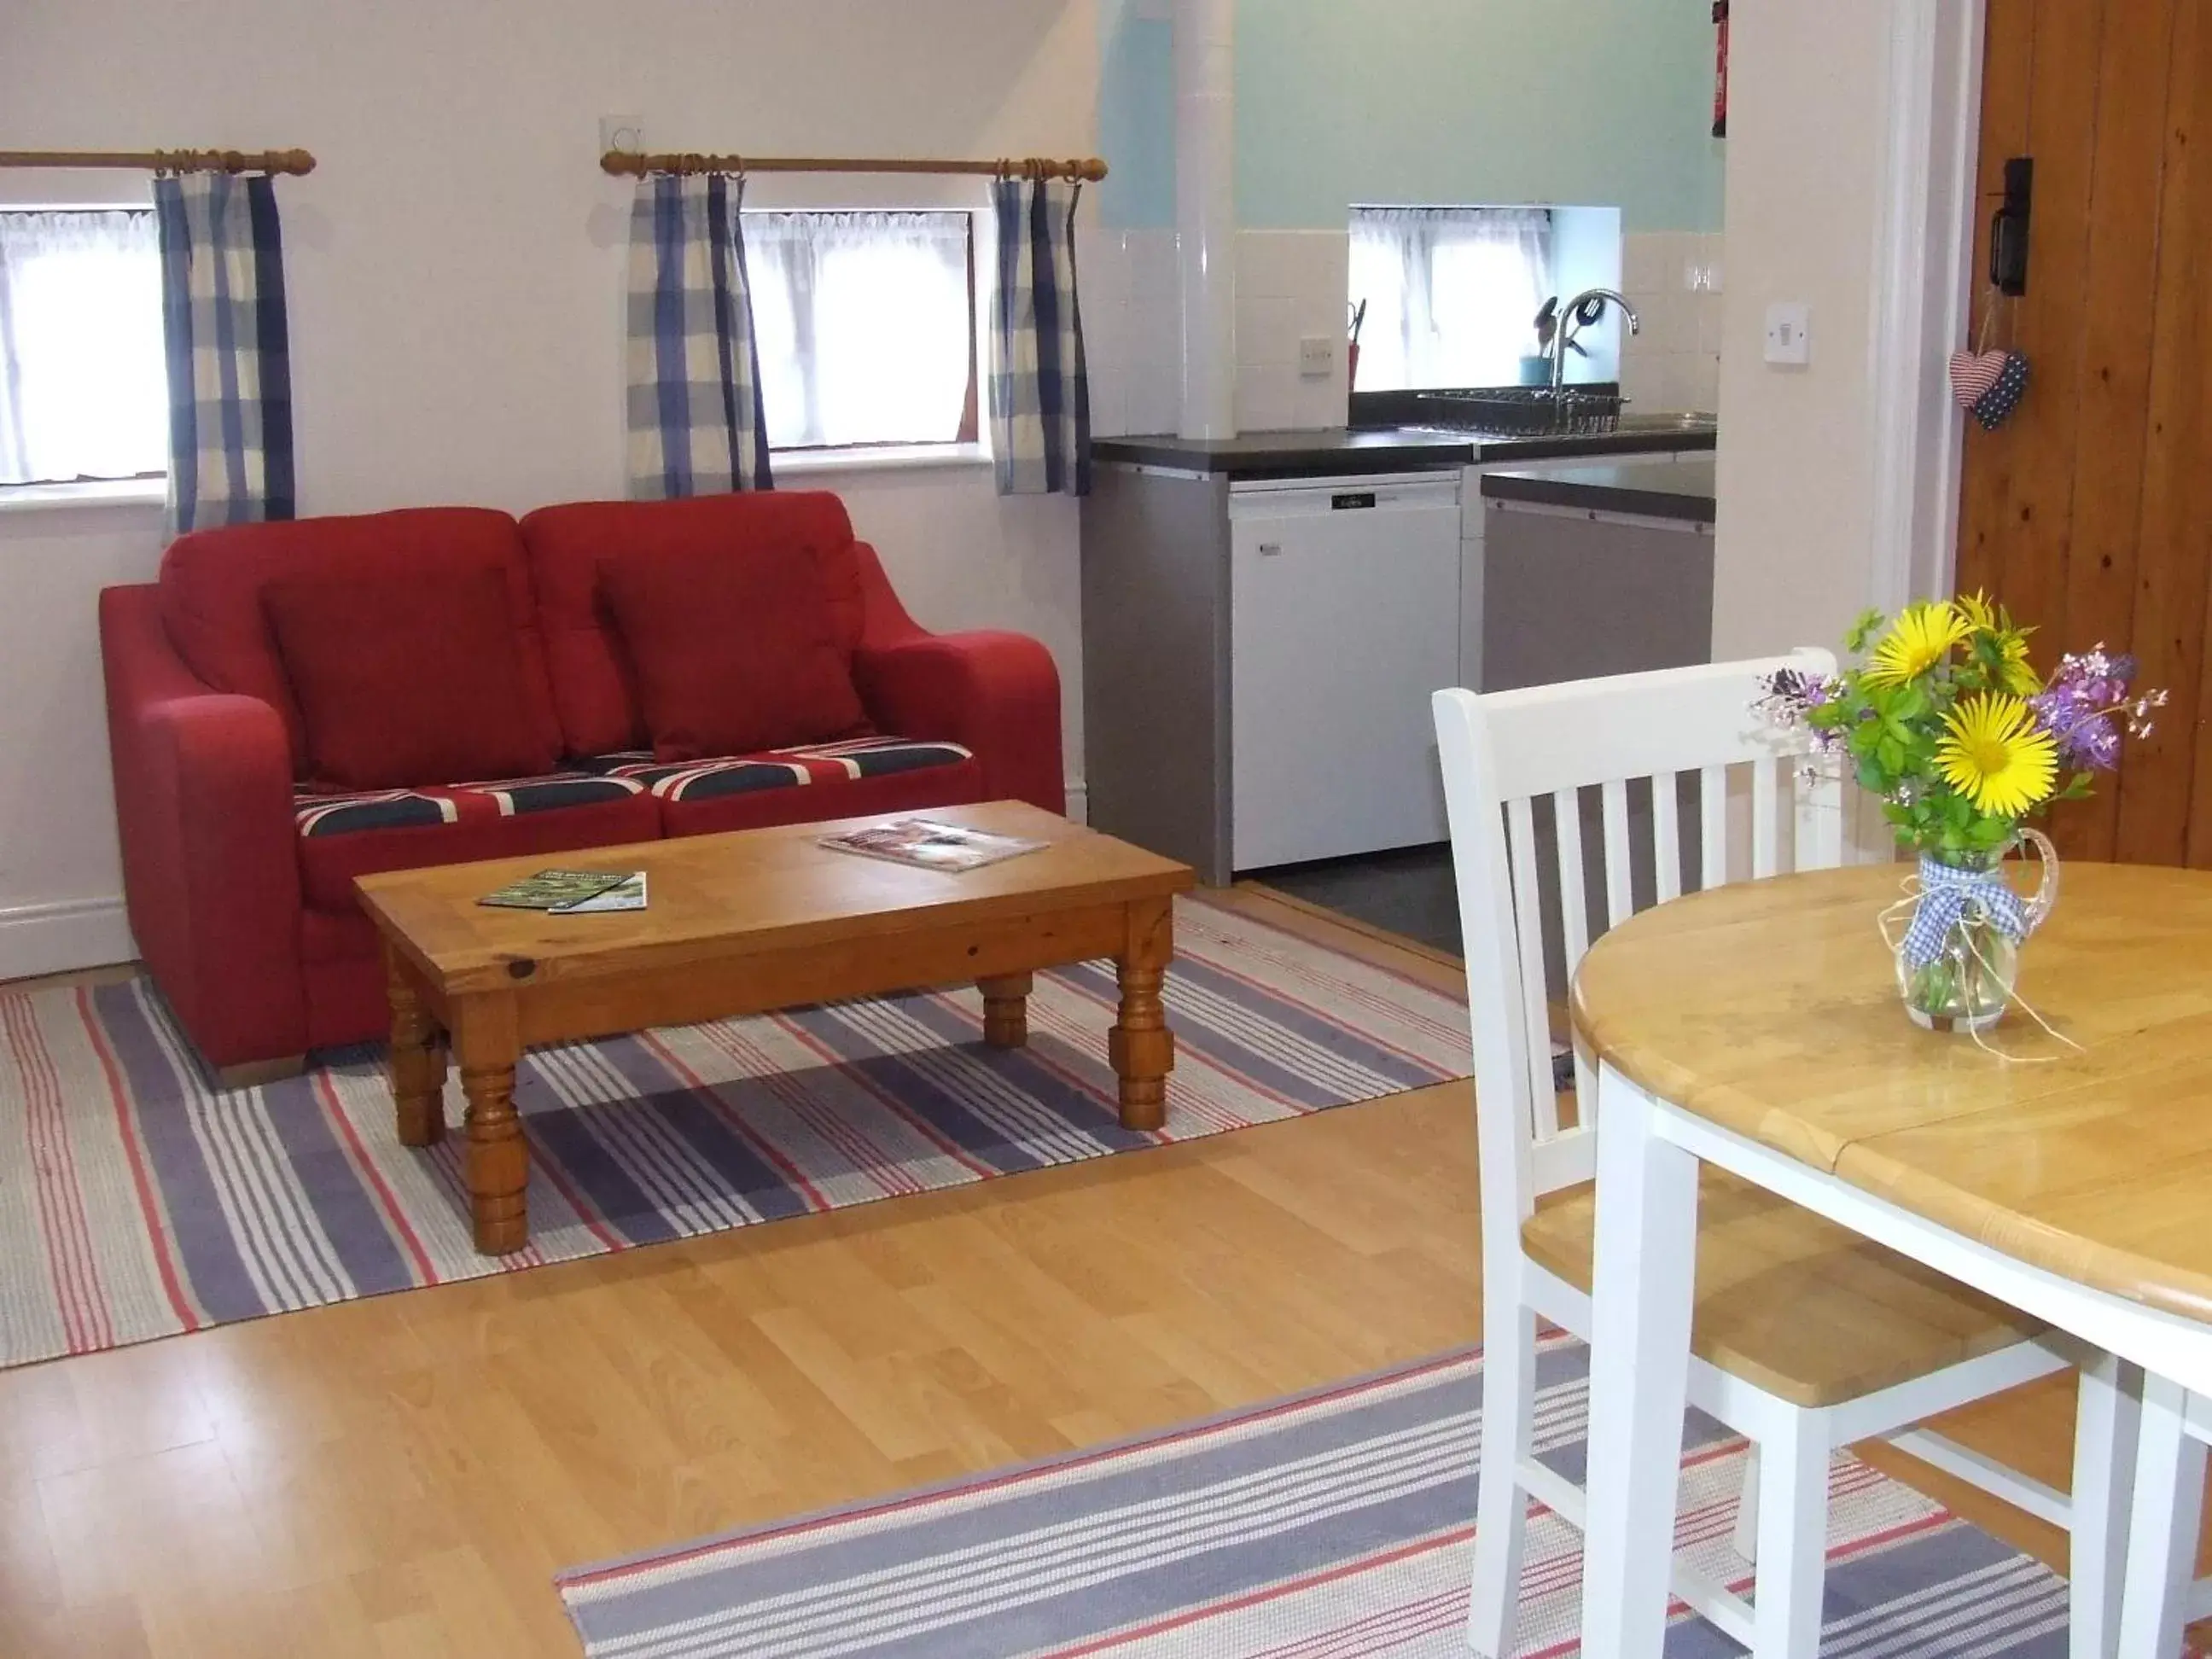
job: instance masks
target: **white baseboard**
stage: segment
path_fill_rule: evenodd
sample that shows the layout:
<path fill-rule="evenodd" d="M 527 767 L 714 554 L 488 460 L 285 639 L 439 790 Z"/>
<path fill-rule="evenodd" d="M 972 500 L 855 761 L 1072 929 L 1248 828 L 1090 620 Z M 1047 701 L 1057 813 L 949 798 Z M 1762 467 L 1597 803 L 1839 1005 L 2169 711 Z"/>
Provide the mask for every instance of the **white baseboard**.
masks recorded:
<path fill-rule="evenodd" d="M 0 906 L 0 981 L 32 977 L 131 961 L 137 956 L 120 895 L 13 906 Z"/>
<path fill-rule="evenodd" d="M 1087 788 L 1085 783 L 1077 781 L 1067 785 L 1066 790 L 1066 805 L 1064 816 L 1075 823 L 1083 824 L 1087 823 Z"/>

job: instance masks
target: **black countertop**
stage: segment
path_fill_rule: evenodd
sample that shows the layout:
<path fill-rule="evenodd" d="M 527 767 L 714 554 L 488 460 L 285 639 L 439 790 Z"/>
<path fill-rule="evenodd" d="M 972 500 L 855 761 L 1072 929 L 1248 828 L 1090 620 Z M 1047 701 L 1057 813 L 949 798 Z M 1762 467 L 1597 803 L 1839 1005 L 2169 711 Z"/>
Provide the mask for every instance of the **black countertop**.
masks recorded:
<path fill-rule="evenodd" d="M 1419 470 L 1450 470 L 1478 461 L 1712 450 L 1716 439 L 1712 431 L 1634 431 L 1597 435 L 1520 437 L 1454 433 L 1413 427 L 1249 433 L 1226 439 L 1187 440 L 1170 434 L 1095 439 L 1091 448 L 1095 461 L 1152 466 L 1253 479 L 1362 475 Z"/>
<path fill-rule="evenodd" d="M 1540 471 L 1492 472 L 1483 477 L 1481 491 L 1486 498 L 1711 524 L 1717 514 L 1714 462 L 1702 459 L 1662 463 L 1620 463 Z"/>

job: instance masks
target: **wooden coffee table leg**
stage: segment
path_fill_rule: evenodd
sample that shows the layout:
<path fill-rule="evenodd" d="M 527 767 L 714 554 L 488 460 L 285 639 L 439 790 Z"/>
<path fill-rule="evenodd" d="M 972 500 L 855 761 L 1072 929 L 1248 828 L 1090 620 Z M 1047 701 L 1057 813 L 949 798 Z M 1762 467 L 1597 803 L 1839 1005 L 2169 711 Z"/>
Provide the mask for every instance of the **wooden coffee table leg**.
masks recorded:
<path fill-rule="evenodd" d="M 1030 972 L 984 979 L 977 982 L 984 998 L 984 1039 L 989 1046 L 1004 1048 L 1020 1048 L 1028 1042 L 1027 1000 L 1033 988 L 1033 975 Z"/>
<path fill-rule="evenodd" d="M 1139 1130 L 1158 1129 L 1164 1122 L 1166 1081 L 1174 1064 L 1174 1038 L 1166 1024 L 1161 994 L 1166 969 L 1173 955 L 1171 902 L 1161 898 L 1128 906 L 1123 948 L 1117 959 L 1120 1003 L 1118 1020 L 1109 1033 L 1109 1058 L 1119 1079 L 1120 1121 L 1124 1127 Z"/>
<path fill-rule="evenodd" d="M 423 1006 L 413 974 L 395 949 L 386 945 L 386 957 L 392 1021 L 390 1067 L 398 1141 L 409 1146 L 426 1146 L 443 1139 L 446 1126 L 442 1096 L 447 1065 L 445 1034 Z"/>
<path fill-rule="evenodd" d="M 503 1255 L 523 1249 L 528 1239 L 526 1199 L 529 1154 L 513 1101 L 515 1067 L 520 1054 L 514 1002 L 509 998 L 485 997 L 467 1000 L 455 1008 L 454 1042 L 467 1104 L 467 1172 L 475 1248 L 482 1254 Z"/>

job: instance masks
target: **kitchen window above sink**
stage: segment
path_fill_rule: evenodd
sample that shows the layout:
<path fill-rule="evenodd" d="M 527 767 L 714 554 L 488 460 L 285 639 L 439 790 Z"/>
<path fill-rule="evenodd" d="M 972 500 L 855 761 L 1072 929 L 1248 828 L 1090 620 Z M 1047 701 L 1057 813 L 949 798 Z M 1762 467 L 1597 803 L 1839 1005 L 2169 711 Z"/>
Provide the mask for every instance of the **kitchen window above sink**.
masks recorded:
<path fill-rule="evenodd" d="M 1355 207 L 1351 214 L 1350 301 L 1359 321 L 1358 390 L 1377 391 L 1513 385 L 1519 378 L 1521 359 L 1535 349 L 1533 320 L 1546 298 L 1556 292 L 1553 211 L 1542 207 Z"/>

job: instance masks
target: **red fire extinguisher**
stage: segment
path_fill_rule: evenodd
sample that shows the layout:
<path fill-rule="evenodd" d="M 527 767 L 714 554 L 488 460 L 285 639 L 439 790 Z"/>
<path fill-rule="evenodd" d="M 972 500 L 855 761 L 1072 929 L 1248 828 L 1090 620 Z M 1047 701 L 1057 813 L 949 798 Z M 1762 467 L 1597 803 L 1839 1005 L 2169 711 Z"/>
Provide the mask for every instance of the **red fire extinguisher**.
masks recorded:
<path fill-rule="evenodd" d="M 1717 138 L 1726 137 L 1729 93 L 1729 0 L 1713 0 L 1712 15 L 1717 31 L 1717 68 L 1712 136 Z"/>

